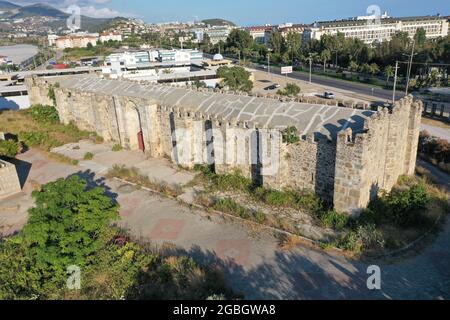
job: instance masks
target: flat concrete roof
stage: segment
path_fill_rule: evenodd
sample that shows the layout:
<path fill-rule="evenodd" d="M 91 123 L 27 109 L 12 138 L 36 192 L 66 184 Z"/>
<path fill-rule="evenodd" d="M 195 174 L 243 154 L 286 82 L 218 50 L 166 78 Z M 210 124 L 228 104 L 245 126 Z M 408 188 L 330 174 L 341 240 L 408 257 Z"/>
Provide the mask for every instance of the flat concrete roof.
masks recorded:
<path fill-rule="evenodd" d="M 178 107 L 191 112 L 201 112 L 208 115 L 216 115 L 226 121 L 233 119 L 258 123 L 260 128 L 276 128 L 283 129 L 290 126 L 296 126 L 300 135 L 312 133 L 334 139 L 339 131 L 350 128 L 355 132 L 363 130 L 365 121 L 376 112 L 330 106 L 292 102 L 281 102 L 275 99 L 209 92 L 201 92 L 191 89 L 154 84 L 144 85 L 134 82 L 119 80 L 109 80 L 90 75 L 76 75 L 71 76 L 45 78 L 51 83 L 58 83 L 63 88 L 86 92 L 100 93 L 112 96 L 137 97 L 148 99 L 152 102 L 162 106 Z"/>
<path fill-rule="evenodd" d="M 32 45 L 24 44 L 20 44 L 22 45 L 4 46 L 0 47 L 0 55 L 2 55 L 6 56 L 15 64 L 20 64 L 36 55 L 38 53 L 38 49 L 36 46 Z"/>

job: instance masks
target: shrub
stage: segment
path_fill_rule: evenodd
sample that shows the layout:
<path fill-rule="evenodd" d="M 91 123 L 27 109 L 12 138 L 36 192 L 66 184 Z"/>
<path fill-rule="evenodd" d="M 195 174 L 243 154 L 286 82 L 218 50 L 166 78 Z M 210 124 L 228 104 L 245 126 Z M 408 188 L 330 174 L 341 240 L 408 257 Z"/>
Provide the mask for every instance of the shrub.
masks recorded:
<path fill-rule="evenodd" d="M 382 233 L 372 224 L 362 226 L 358 226 L 355 230 L 350 231 L 331 245 L 335 246 L 346 251 L 351 251 L 355 253 L 359 253 L 363 251 L 380 249 L 385 247 L 385 241 Z"/>
<path fill-rule="evenodd" d="M 19 150 L 19 143 L 16 142 L 11 140 L 0 140 L 0 156 L 9 157 L 9 158 L 13 158 L 18 154 Z"/>
<path fill-rule="evenodd" d="M 92 160 L 94 158 L 94 154 L 90 153 L 92 152 L 87 152 L 86 154 L 85 152 L 84 159 L 85 160 Z"/>
<path fill-rule="evenodd" d="M 294 97 L 299 96 L 297 95 L 301 92 L 301 88 L 297 85 L 294 83 L 287 83 L 285 89 L 283 90 L 278 90 L 278 94 L 283 96 Z"/>
<path fill-rule="evenodd" d="M 292 126 L 290 127 L 289 127 L 282 132 L 282 135 L 283 143 L 292 144 L 294 144 L 301 140 L 298 138 L 298 131 L 296 127 Z"/>
<path fill-rule="evenodd" d="M 370 204 L 369 208 L 375 212 L 383 216 L 386 220 L 391 221 L 395 224 L 402 227 L 417 226 L 425 226 L 428 222 L 423 212 L 430 201 L 430 197 L 427 192 L 425 185 L 422 181 L 421 183 L 412 186 L 405 190 L 395 189 L 390 193 L 385 192 L 376 200 Z"/>
<path fill-rule="evenodd" d="M 54 106 L 47 106 L 37 105 L 32 107 L 28 110 L 28 111 L 34 120 L 35 120 L 40 123 L 57 123 L 60 121 L 58 112 Z"/>
<path fill-rule="evenodd" d="M 119 144 L 114 144 L 112 148 L 113 153 L 114 152 L 118 152 L 123 150 L 122 146 Z"/>
<path fill-rule="evenodd" d="M 345 215 L 339 213 L 333 210 L 328 210 L 330 211 L 324 211 L 321 215 L 320 213 L 318 217 L 321 223 L 324 227 L 331 228 L 337 230 L 342 230 L 347 226 L 349 221 L 349 217 Z"/>

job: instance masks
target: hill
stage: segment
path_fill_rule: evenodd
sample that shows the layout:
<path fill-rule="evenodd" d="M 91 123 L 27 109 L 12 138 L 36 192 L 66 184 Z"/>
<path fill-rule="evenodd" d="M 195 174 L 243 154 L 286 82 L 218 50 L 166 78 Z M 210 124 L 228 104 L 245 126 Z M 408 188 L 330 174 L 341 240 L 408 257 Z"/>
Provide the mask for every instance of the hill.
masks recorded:
<path fill-rule="evenodd" d="M 0 10 L 5 10 L 3 11 L 16 9 L 20 8 L 20 6 L 6 1 L 0 1 Z"/>
<path fill-rule="evenodd" d="M 227 20 L 216 18 L 214 19 L 206 19 L 202 21 L 202 23 L 213 26 L 236 26 L 234 23 Z"/>
<path fill-rule="evenodd" d="M 25 6 L 18 9 L 18 13 L 15 14 L 10 17 L 11 19 L 24 18 L 34 16 L 43 16 L 55 18 L 66 19 L 69 15 L 55 8 L 45 4 L 32 4 L 34 5 Z"/>

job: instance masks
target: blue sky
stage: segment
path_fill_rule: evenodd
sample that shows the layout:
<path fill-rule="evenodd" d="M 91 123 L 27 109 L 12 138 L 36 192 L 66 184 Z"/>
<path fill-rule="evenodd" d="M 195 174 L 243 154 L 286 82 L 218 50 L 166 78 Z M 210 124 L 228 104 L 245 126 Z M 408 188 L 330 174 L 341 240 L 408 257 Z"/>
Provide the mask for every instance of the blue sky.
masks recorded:
<path fill-rule="evenodd" d="M 84 13 L 92 16 L 103 17 L 118 15 L 125 15 L 137 17 L 149 22 L 188 21 L 199 20 L 207 18 L 222 18 L 230 20 L 244 26 L 269 23 L 274 24 L 286 22 L 301 23 L 310 23 L 315 21 L 345 18 L 360 15 L 366 15 L 367 8 L 372 5 L 380 6 L 382 12 L 387 11 L 393 16 L 432 15 L 439 13 L 443 15 L 450 15 L 450 6 L 448 0 L 170 0 L 166 1 L 146 0 L 43 0 L 39 1 L 27 0 L 11 0 L 20 4 L 40 2 L 48 3 L 61 8 L 70 4 L 75 3 L 79 5 Z"/>

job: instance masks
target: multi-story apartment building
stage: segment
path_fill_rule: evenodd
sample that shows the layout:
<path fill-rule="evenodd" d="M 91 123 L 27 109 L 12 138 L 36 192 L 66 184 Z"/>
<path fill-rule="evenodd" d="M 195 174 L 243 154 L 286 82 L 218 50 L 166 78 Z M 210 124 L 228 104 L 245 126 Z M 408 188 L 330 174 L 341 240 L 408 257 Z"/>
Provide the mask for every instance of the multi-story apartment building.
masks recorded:
<path fill-rule="evenodd" d="M 122 41 L 122 37 L 121 33 L 117 32 L 104 32 L 100 34 L 100 36 L 99 40 L 102 42 L 107 42 L 111 40 L 120 42 Z"/>
<path fill-rule="evenodd" d="M 255 41 L 256 42 L 262 44 L 267 44 L 268 42 L 269 37 L 274 27 L 270 25 L 267 25 L 263 26 L 255 26 L 246 28 L 245 30 L 250 33 L 250 34 Z"/>
<path fill-rule="evenodd" d="M 78 33 L 80 34 L 71 34 L 64 36 L 56 38 L 58 39 L 53 40 L 55 44 L 55 45 L 58 49 L 73 48 L 84 48 L 91 44 L 92 46 L 96 46 L 99 39 L 99 35 L 97 34 L 84 34 Z M 50 39 L 49 42 L 50 44 Z"/>
<path fill-rule="evenodd" d="M 285 23 L 287 24 L 282 24 L 278 26 L 278 32 L 280 32 L 283 37 L 286 37 L 288 33 L 293 33 L 301 35 L 304 31 L 305 29 L 309 28 L 309 26 L 304 24 L 299 24 Z"/>
<path fill-rule="evenodd" d="M 378 19 L 374 19 L 374 17 L 360 17 L 352 19 L 321 22 L 314 23 L 311 27 L 306 29 L 303 37 L 308 40 L 313 39 L 319 40 L 321 36 L 326 34 L 331 35 L 335 35 L 341 32 L 346 37 L 357 38 L 368 44 L 378 42 L 389 41 L 396 32 L 408 32 L 409 36 L 413 37 L 419 28 L 423 28 L 426 32 L 427 38 L 434 38 L 447 36 L 449 27 L 448 19 L 439 15 L 433 16 L 408 17 L 400 18 L 391 18 L 386 15 Z"/>

